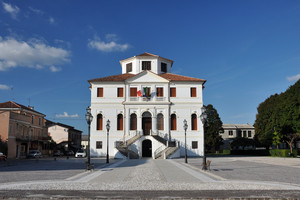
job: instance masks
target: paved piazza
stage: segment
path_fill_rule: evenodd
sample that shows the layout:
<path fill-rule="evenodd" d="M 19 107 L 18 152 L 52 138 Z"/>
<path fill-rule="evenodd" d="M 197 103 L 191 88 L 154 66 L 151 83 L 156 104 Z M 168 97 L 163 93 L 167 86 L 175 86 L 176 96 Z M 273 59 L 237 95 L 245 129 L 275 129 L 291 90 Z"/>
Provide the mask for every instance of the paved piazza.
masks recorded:
<path fill-rule="evenodd" d="M 300 198 L 300 158 L 281 158 L 259 157 L 212 157 L 208 160 L 212 160 L 211 171 L 203 172 L 201 169 L 202 158 L 192 158 L 188 159 L 188 164 L 184 164 L 184 159 L 153 160 L 151 159 L 129 160 L 111 160 L 111 163 L 106 164 L 104 159 L 91 159 L 95 165 L 95 169 L 90 172 L 84 170 L 85 166 L 85 159 L 73 159 L 59 158 L 55 161 L 54 159 L 26 160 L 21 160 L 8 163 L 0 162 L 0 198 L 11 197 L 27 197 L 24 192 L 28 191 L 31 197 L 48 197 L 53 195 L 50 191 L 56 191 L 56 195 L 61 194 L 63 198 L 73 196 L 72 191 L 87 191 L 82 197 L 93 198 L 92 193 L 97 194 L 103 197 L 110 197 L 109 191 L 111 191 L 120 198 L 125 197 L 131 190 L 135 195 L 129 197 L 145 197 L 138 191 L 143 191 L 150 194 L 147 198 L 175 197 L 188 198 L 198 198 L 205 193 L 204 197 L 250 197 L 254 198 L 259 197 L 285 197 Z M 33 196 L 38 194 L 47 196 Z M 240 194 L 235 192 L 240 190 Z"/>

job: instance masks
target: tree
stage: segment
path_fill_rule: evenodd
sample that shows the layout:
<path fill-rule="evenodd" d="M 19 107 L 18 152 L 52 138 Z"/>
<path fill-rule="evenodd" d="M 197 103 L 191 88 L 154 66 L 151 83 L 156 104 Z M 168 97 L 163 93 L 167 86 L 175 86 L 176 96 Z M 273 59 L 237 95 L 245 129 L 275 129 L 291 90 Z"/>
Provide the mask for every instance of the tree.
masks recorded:
<path fill-rule="evenodd" d="M 283 138 L 282 134 L 278 133 L 280 132 L 275 131 L 273 134 L 273 145 L 276 145 L 277 150 L 278 149 L 278 145 L 282 142 L 282 138 Z"/>
<path fill-rule="evenodd" d="M 292 153 L 293 144 L 300 136 L 300 79 L 295 84 L 289 87 L 284 93 L 272 95 L 262 103 L 261 103 L 257 109 L 258 113 L 256 116 L 255 127 L 256 133 L 260 142 L 269 147 L 272 143 L 269 142 L 273 140 L 273 134 L 274 127 L 280 136 L 281 135 L 283 139 L 290 147 L 291 153 Z"/>
<path fill-rule="evenodd" d="M 240 137 L 238 137 L 234 139 L 230 144 L 230 145 L 232 149 L 239 149 L 239 147 L 243 147 L 242 148 L 244 151 L 245 147 L 250 146 L 254 147 L 255 145 L 255 143 L 253 139 L 251 139 Z"/>
<path fill-rule="evenodd" d="M 204 106 L 206 109 L 205 114 L 206 112 L 207 118 L 204 124 L 205 140 L 205 148 L 211 152 L 219 151 L 220 147 L 223 143 L 223 140 L 219 133 L 222 129 L 222 124 L 223 124 L 216 109 L 210 104 L 206 105 L 208 106 Z"/>

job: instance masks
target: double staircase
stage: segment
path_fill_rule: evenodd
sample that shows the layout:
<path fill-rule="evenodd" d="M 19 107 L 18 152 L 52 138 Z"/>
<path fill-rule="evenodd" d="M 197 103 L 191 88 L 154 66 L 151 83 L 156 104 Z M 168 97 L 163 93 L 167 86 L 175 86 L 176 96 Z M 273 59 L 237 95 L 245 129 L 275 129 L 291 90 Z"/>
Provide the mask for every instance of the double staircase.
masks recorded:
<path fill-rule="evenodd" d="M 154 151 L 154 158 L 157 159 L 166 159 L 171 155 L 177 150 L 179 149 L 178 141 L 169 141 L 165 139 L 158 134 L 154 134 L 151 132 L 150 136 L 151 136 L 159 142 L 162 143 L 162 146 Z M 123 155 L 128 158 L 131 159 L 138 159 L 139 157 L 139 155 L 135 152 L 131 150 L 130 149 L 129 147 L 143 136 L 144 135 L 137 134 L 136 135 L 129 139 L 124 142 L 122 141 L 117 141 L 115 144 L 116 149 Z"/>

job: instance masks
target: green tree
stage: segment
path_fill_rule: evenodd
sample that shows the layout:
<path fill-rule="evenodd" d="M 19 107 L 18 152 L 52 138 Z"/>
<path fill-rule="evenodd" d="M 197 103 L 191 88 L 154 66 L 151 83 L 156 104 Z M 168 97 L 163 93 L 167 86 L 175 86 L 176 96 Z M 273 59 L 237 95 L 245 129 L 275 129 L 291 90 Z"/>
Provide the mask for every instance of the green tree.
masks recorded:
<path fill-rule="evenodd" d="M 243 151 L 244 150 L 246 146 L 250 146 L 254 147 L 255 145 L 255 143 L 253 139 L 251 139 L 240 137 L 238 137 L 234 139 L 230 144 L 231 148 L 234 149 L 239 149 L 237 148 L 242 147 Z"/>
<path fill-rule="evenodd" d="M 272 95 L 262 103 L 261 103 L 257 109 L 258 112 L 256 116 L 255 127 L 256 133 L 258 136 L 258 140 L 267 147 L 272 144 L 273 136 L 273 130 L 276 126 L 276 131 L 281 135 L 283 140 L 290 146 L 291 154 L 292 152 L 293 144 L 300 136 L 300 79 L 295 84 L 289 87 L 284 93 Z"/>
<path fill-rule="evenodd" d="M 207 151 L 214 152 L 219 151 L 220 147 L 223 143 L 222 141 L 223 141 L 222 137 L 219 134 L 220 131 L 222 131 L 222 124 L 223 124 L 216 109 L 212 106 L 214 105 L 208 104 L 210 105 L 204 106 L 206 110 L 205 112 L 207 116 L 207 118 L 204 124 L 205 140 L 205 147 Z"/>
<path fill-rule="evenodd" d="M 283 138 L 282 134 L 278 133 L 280 132 L 275 131 L 273 134 L 273 145 L 277 145 L 276 146 L 278 150 L 278 145 L 282 142 L 282 138 Z"/>

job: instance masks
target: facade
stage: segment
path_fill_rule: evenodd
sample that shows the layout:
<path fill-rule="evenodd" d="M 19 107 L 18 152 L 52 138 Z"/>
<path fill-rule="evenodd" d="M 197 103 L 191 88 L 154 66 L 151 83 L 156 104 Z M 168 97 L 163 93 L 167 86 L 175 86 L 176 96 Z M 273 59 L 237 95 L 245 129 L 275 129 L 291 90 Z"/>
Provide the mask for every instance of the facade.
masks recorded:
<path fill-rule="evenodd" d="M 47 146 L 49 139 L 47 133 L 47 129 L 45 125 L 45 115 L 41 113 L 34 110 L 33 107 L 27 107 L 23 105 L 10 101 L 8 102 L 0 103 L 0 135 L 3 142 L 7 141 L 8 151 L 8 158 L 19 158 L 26 157 L 27 153 L 32 149 L 39 150 L 43 153 L 47 153 Z"/>
<path fill-rule="evenodd" d="M 83 150 L 87 151 L 88 143 L 88 135 L 82 135 L 81 145 L 82 149 L 85 149 Z"/>
<path fill-rule="evenodd" d="M 73 150 L 75 151 L 81 148 L 81 137 L 82 131 L 78 130 L 71 126 L 64 124 L 56 122 L 47 121 L 48 133 L 48 134 L 57 145 L 58 148 L 60 149 L 64 149 L 65 151 L 69 150 Z"/>
<path fill-rule="evenodd" d="M 240 137 L 251 139 L 253 139 L 255 135 L 255 129 L 253 125 L 247 124 L 223 124 L 222 129 L 223 127 L 223 131 L 219 133 L 223 140 L 224 146 L 223 144 L 223 149 L 230 149 L 230 144 L 235 138 Z"/>
<path fill-rule="evenodd" d="M 91 124 L 91 129 L 90 148 L 91 156 L 106 156 L 107 152 L 107 143 L 109 148 L 109 156 L 117 158 L 139 158 L 143 157 L 162 158 L 180 157 L 184 155 L 185 139 L 185 132 L 183 128 L 183 121 L 186 120 L 188 125 L 186 133 L 187 152 L 188 156 L 199 156 L 203 155 L 203 127 L 200 117 L 203 104 L 202 92 L 203 86 L 206 81 L 202 79 L 173 74 L 171 72 L 173 61 L 150 53 L 149 52 L 120 61 L 122 74 L 89 80 L 91 93 L 91 111 L 94 118 Z M 108 120 L 110 121 L 109 138 L 106 137 L 108 132 L 106 125 Z"/>

